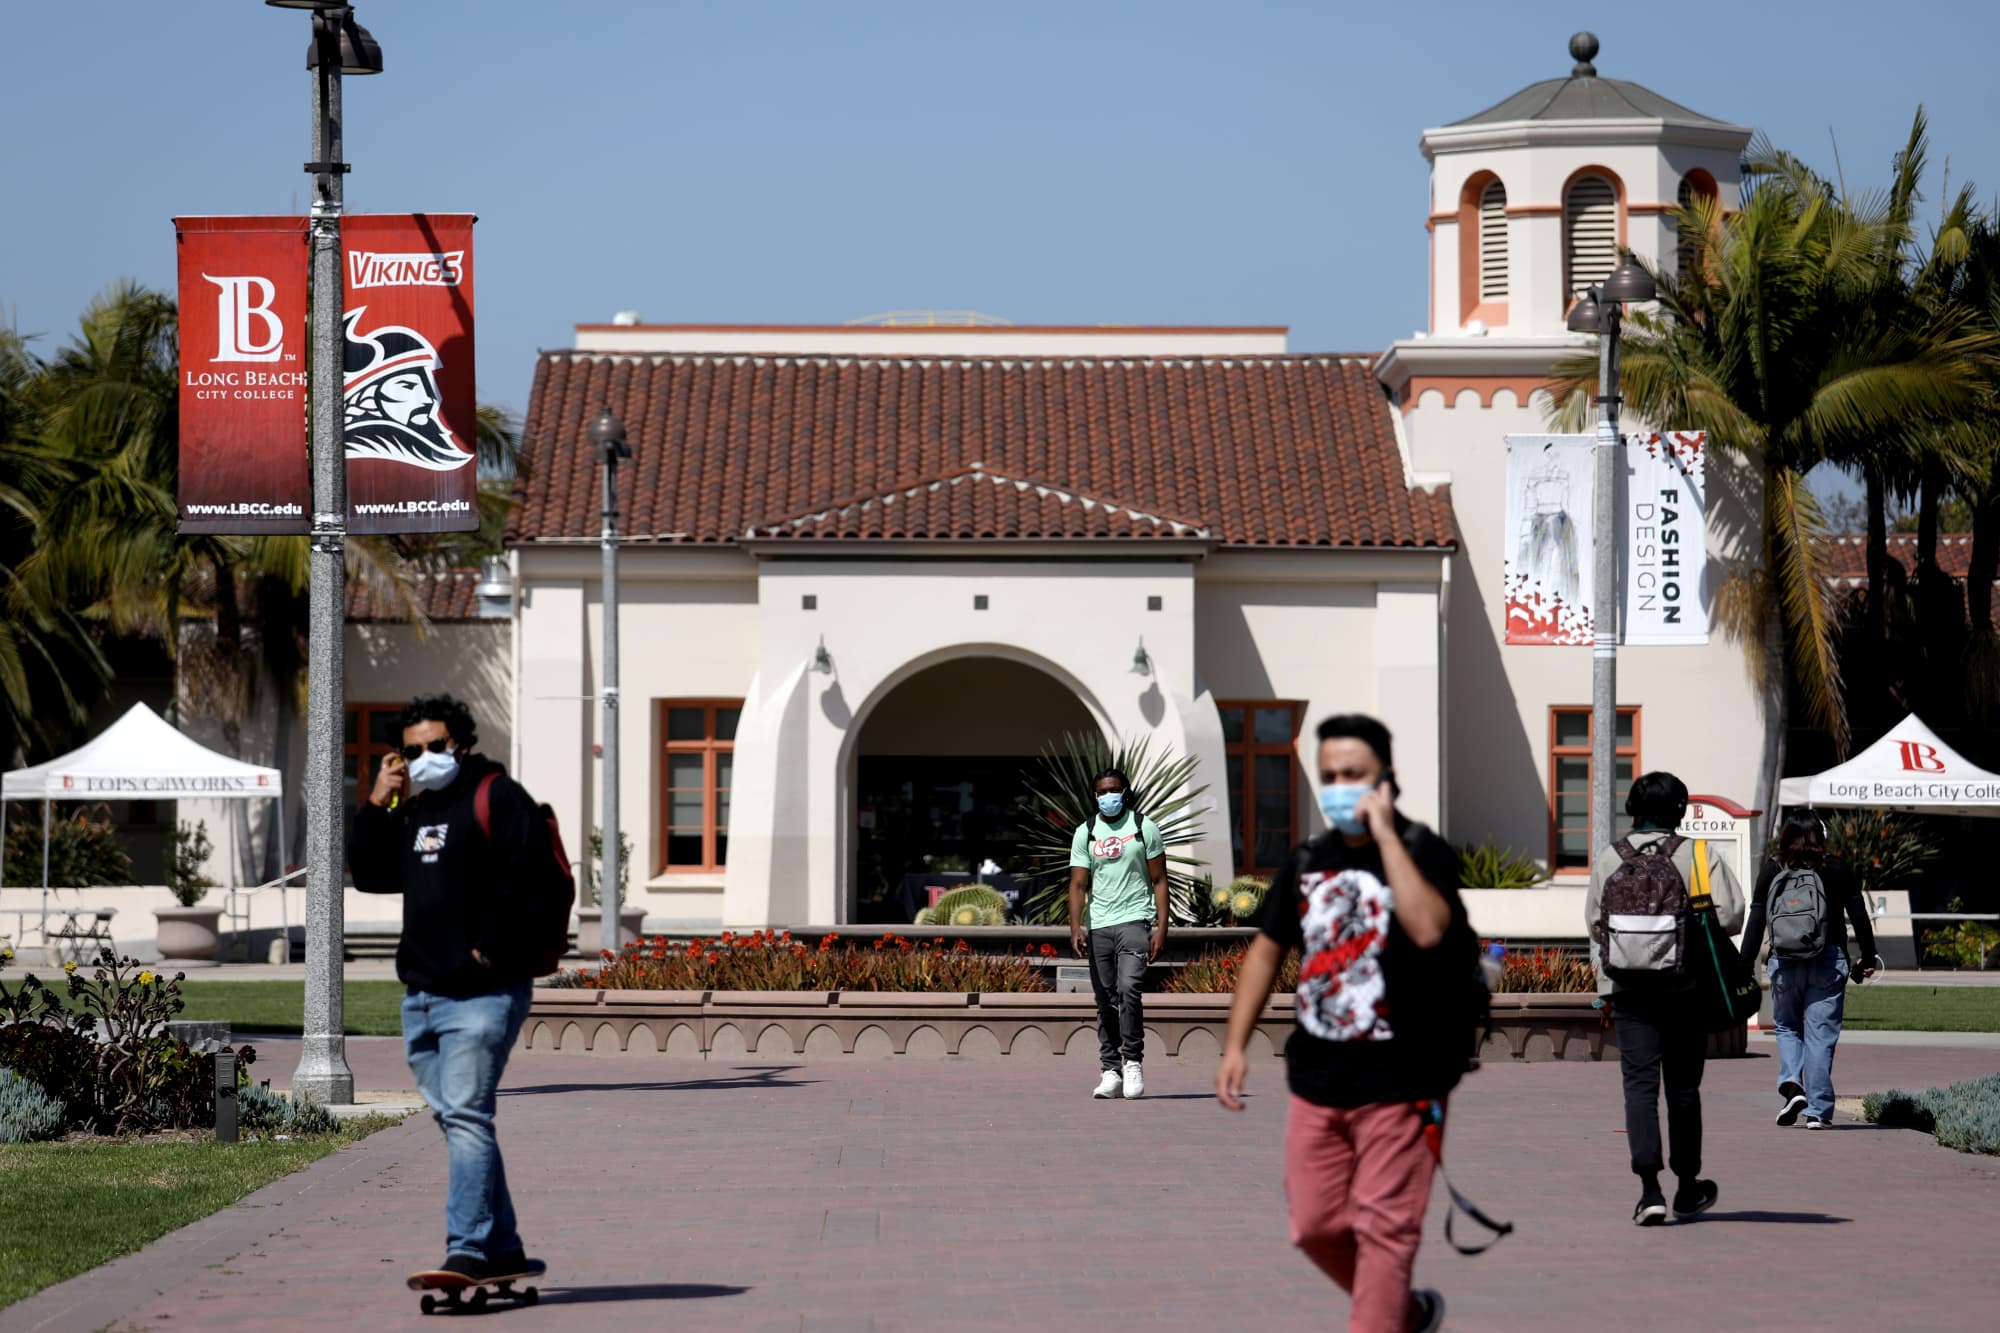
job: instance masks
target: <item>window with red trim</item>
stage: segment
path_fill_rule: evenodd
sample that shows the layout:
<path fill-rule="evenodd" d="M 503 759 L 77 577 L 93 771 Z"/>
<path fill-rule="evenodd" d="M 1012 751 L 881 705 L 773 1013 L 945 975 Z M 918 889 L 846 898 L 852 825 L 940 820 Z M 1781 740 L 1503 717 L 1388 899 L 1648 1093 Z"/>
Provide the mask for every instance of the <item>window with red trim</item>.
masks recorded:
<path fill-rule="evenodd" d="M 1232 819 L 1232 859 L 1238 874 L 1273 875 L 1283 864 L 1298 839 L 1296 740 L 1299 728 L 1300 704 L 1281 701 L 1219 702 L 1225 744 L 1226 776 Z"/>
<path fill-rule="evenodd" d="M 660 703 L 661 764 L 660 873 L 719 871 L 727 865 L 734 742 L 742 708 L 742 700 L 665 700 Z"/>
<path fill-rule="evenodd" d="M 1592 785 L 1592 709 L 1588 706 L 1550 708 L 1550 869 L 1552 873 L 1588 872 L 1594 850 L 1590 844 L 1590 800 Z M 1619 708 L 1614 760 L 1613 819 L 1614 839 L 1631 832 L 1631 821 L 1624 811 L 1625 800 L 1639 767 L 1639 707 Z"/>

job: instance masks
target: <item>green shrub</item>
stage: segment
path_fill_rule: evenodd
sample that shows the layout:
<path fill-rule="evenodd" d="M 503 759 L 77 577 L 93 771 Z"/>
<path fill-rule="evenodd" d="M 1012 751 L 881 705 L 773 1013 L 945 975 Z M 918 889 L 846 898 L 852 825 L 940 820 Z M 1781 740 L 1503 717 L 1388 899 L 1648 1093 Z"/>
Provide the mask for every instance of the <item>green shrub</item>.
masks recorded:
<path fill-rule="evenodd" d="M 1924 961 L 1958 968 L 1981 969 L 1988 967 L 2000 942 L 2000 929 L 1984 922 L 1962 921 L 1945 926 L 1930 926 L 1923 931 L 1922 950 Z M 1962 900 L 1954 898 L 1947 905 L 1947 912 L 1960 913 L 1966 911 Z"/>
<path fill-rule="evenodd" d="M 165 875 L 166 885 L 182 907 L 193 907 L 216 882 L 204 875 L 202 871 L 213 849 L 205 828 L 205 820 L 191 827 L 182 821 L 169 836 Z"/>
<path fill-rule="evenodd" d="M 999 891 L 985 884 L 976 884 L 956 889 L 942 895 L 932 907 L 920 911 L 915 921 L 917 925 L 963 927 L 1004 925 L 1007 918 L 1007 902 Z"/>
<path fill-rule="evenodd" d="M 1912 1093 L 1893 1090 L 1887 1093 L 1870 1093 L 1863 1098 L 1863 1113 L 1866 1120 L 1886 1126 L 1911 1128 L 1934 1134 L 1941 1144 L 1963 1152 L 2000 1155 L 2000 1074 L 1994 1074 L 1943 1087 Z"/>
<path fill-rule="evenodd" d="M 65 1127 L 66 1117 L 63 1102 L 9 1068 L 0 1067 L 0 1143 L 14 1144 L 44 1141 L 61 1136 Z"/>
<path fill-rule="evenodd" d="M 130 860 L 121 847 L 107 807 L 101 803 L 93 807 L 74 807 L 55 816 L 48 833 L 48 883 L 55 886 L 78 887 L 131 884 Z M 5 829 L 5 883 L 6 887 L 33 887 L 42 884 L 43 830 L 39 820 L 16 820 Z"/>
<path fill-rule="evenodd" d="M 285 1098 L 260 1085 L 252 1085 L 239 1089 L 238 1123 L 241 1130 L 268 1133 L 286 1133 L 298 1135 L 336 1133 L 340 1123 L 324 1106 L 308 1098 Z"/>
<path fill-rule="evenodd" d="M 1490 836 L 1481 844 L 1465 844 L 1460 849 L 1462 887 L 1469 888 L 1516 889 L 1534 887 L 1549 878 L 1538 862 L 1510 847 L 1500 847 Z"/>
<path fill-rule="evenodd" d="M 1827 817 L 1828 852 L 1841 858 L 1855 871 L 1865 896 L 1897 889 L 1939 857 L 1939 847 L 1918 817 L 1877 810 L 1854 809 L 1830 812 Z"/>

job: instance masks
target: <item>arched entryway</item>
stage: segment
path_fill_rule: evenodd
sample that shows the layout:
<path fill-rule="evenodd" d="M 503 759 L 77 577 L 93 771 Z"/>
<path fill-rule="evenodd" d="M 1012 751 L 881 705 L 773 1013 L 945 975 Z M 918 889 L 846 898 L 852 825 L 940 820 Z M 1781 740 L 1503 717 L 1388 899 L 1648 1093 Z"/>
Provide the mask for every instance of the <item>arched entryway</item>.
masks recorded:
<path fill-rule="evenodd" d="M 989 857 L 1007 872 L 1026 868 L 1017 851 L 1025 772 L 1044 746 L 1067 732 L 1101 732 L 1090 710 L 1065 682 L 1031 665 L 995 656 L 971 656 L 924 667 L 894 686 L 869 710 L 853 740 L 847 770 L 850 798 L 848 920 L 907 925 L 914 887 L 905 876 L 933 878 L 947 865 L 975 871 Z"/>

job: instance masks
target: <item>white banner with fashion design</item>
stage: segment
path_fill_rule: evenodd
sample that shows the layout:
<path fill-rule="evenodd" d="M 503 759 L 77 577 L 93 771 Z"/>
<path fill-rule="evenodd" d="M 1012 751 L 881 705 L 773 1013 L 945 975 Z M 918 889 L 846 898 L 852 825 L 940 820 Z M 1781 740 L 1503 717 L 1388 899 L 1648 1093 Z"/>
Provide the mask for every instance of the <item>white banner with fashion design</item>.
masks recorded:
<path fill-rule="evenodd" d="M 1594 435 L 1508 435 L 1504 565 L 1505 643 L 1521 645 L 1588 645 L 1594 633 L 1592 574 L 1593 461 Z"/>
<path fill-rule="evenodd" d="M 1708 643 L 1709 628 L 1705 586 L 1705 432 L 1668 432 L 1626 435 L 1620 499 L 1621 570 L 1620 641 L 1631 646 L 1698 645 Z"/>
<path fill-rule="evenodd" d="M 1508 435 L 1503 584 L 1506 644 L 1587 646 L 1596 632 L 1593 545 L 1595 435 Z M 1618 479 L 1619 643 L 1637 646 L 1706 644 L 1709 630 L 1705 595 L 1705 435 L 1699 431 L 1626 435 Z"/>

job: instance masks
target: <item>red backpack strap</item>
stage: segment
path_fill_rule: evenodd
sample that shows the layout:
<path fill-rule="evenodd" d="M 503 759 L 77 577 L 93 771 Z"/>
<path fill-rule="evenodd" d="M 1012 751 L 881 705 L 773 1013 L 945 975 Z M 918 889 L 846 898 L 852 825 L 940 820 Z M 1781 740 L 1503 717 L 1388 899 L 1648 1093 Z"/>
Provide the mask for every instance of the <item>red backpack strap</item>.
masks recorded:
<path fill-rule="evenodd" d="M 483 777 L 475 792 L 474 803 L 476 820 L 484 836 L 491 840 L 491 789 L 500 776 L 499 772 L 492 772 Z"/>

